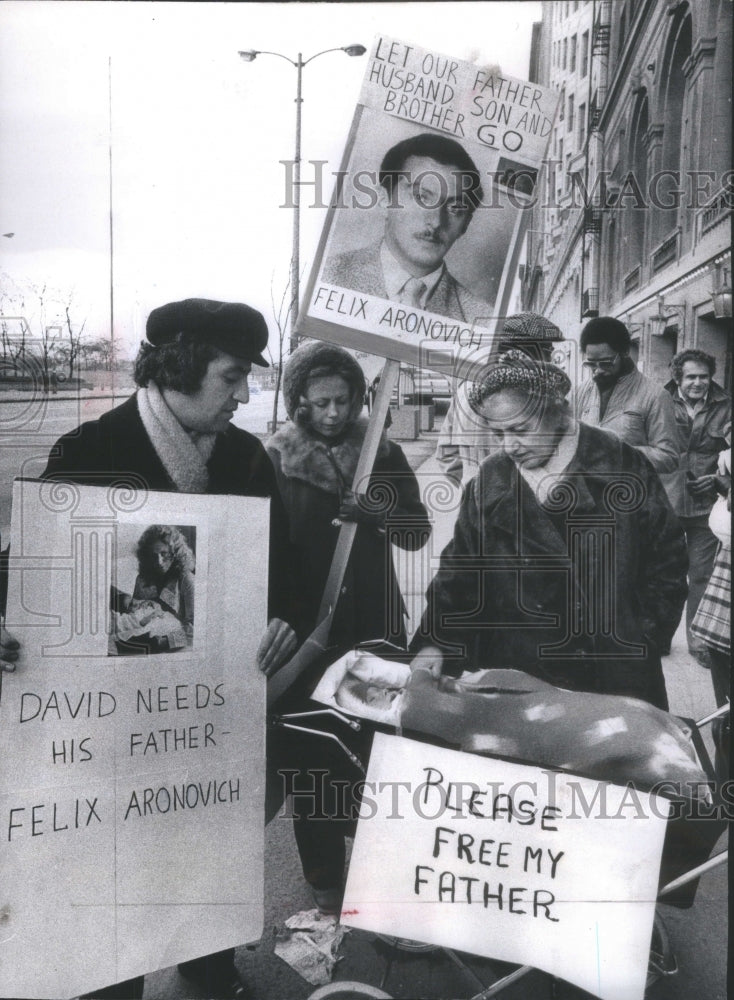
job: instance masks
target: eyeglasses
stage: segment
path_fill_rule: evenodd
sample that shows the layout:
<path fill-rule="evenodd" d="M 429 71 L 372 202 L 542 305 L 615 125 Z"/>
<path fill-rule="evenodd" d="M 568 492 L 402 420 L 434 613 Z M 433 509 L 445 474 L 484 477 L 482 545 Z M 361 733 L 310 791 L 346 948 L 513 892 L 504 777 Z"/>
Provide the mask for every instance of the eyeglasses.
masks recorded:
<path fill-rule="evenodd" d="M 582 362 L 582 367 L 590 370 L 594 370 L 598 369 L 607 372 L 611 371 L 619 357 L 618 353 L 610 358 L 602 358 L 594 360 L 590 360 Z"/>

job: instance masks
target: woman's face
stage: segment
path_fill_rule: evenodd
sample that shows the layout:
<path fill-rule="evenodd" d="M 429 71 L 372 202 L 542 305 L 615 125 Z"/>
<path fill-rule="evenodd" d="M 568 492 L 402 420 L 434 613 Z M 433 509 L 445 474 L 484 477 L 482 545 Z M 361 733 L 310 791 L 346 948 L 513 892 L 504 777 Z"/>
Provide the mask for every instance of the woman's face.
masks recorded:
<path fill-rule="evenodd" d="M 164 542 L 159 540 L 154 543 L 149 552 L 149 564 L 155 575 L 162 577 L 169 571 L 173 562 L 173 555 L 169 545 Z"/>
<path fill-rule="evenodd" d="M 487 398 L 482 405 L 481 411 L 488 425 L 507 455 L 518 465 L 527 468 L 538 468 L 546 464 L 554 452 L 560 436 L 566 426 L 567 420 L 563 410 L 554 404 L 538 405 L 538 401 L 519 389 L 504 389 Z"/>
<path fill-rule="evenodd" d="M 348 424 L 352 401 L 349 385 L 343 377 L 335 375 L 315 378 L 309 381 L 305 397 L 309 405 L 310 415 L 309 422 L 311 428 L 324 437 L 337 437 Z"/>

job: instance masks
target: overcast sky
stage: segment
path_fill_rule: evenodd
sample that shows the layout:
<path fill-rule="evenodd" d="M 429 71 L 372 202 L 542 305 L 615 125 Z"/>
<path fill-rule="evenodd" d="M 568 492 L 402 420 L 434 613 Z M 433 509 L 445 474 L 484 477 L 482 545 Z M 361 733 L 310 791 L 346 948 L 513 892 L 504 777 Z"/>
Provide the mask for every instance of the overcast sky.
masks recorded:
<path fill-rule="evenodd" d="M 196 295 L 247 301 L 271 315 L 271 284 L 280 295 L 288 278 L 293 213 L 285 207 L 285 172 L 279 161 L 293 158 L 296 72 L 285 60 L 263 55 L 250 64 L 238 59 L 238 49 L 274 50 L 293 58 L 356 42 L 369 46 L 378 33 L 481 64 L 498 64 L 509 75 L 527 78 L 531 25 L 541 17 L 541 3 L 180 3 L 50 2 L 28 0 L 0 3 L 0 233 L 15 233 L 0 239 L 0 271 L 22 288 L 47 282 L 67 296 L 73 288 L 78 319 L 87 318 L 88 331 L 108 335 L 110 311 L 109 165 L 111 80 L 111 114 L 114 307 L 116 337 L 133 346 L 141 338 L 148 310 L 164 301 Z M 336 52 L 321 56 L 303 70 L 303 159 L 327 160 L 326 172 L 338 169 L 367 60 Z M 302 213 L 302 267 L 308 269 L 324 219 L 324 211 L 305 207 Z M 25 307 L 32 314 L 32 295 Z"/>

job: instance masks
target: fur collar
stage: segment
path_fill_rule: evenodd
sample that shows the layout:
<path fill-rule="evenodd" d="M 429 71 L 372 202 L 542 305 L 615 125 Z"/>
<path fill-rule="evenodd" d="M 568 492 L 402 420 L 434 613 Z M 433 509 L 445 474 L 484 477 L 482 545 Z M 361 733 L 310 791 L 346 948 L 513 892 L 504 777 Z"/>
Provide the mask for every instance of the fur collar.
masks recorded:
<path fill-rule="evenodd" d="M 308 429 L 290 421 L 267 441 L 267 450 L 279 453 L 282 472 L 286 478 L 296 478 L 327 492 L 340 495 L 351 488 L 367 427 L 367 420 L 360 417 L 337 443 L 330 445 L 323 439 L 315 437 Z M 388 441 L 382 436 L 378 450 L 378 458 L 384 458 L 388 452 Z"/>

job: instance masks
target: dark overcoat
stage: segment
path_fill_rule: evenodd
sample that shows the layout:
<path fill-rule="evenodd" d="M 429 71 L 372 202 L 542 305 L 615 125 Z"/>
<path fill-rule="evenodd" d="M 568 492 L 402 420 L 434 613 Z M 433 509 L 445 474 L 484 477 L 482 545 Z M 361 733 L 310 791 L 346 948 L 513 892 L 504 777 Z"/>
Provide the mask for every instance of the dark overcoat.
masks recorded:
<path fill-rule="evenodd" d="M 361 642 L 386 639 L 396 644 L 405 644 L 404 607 L 397 581 L 391 545 L 411 551 L 423 547 L 430 533 L 430 523 L 420 497 L 419 485 L 400 446 L 383 439 L 365 492 L 381 515 L 376 525 L 359 523 L 330 632 L 330 644 L 341 651 Z M 304 428 L 290 422 L 266 443 L 288 514 L 296 577 L 304 583 L 298 599 L 299 619 L 309 632 L 317 625 L 319 608 L 339 535 L 338 512 L 343 497 L 351 487 L 354 470 L 363 443 L 364 427 L 362 420 L 353 426 L 345 438 L 332 446 Z"/>
<path fill-rule="evenodd" d="M 452 540 L 442 554 L 440 568 L 428 591 L 428 606 L 413 648 L 435 644 L 444 651 L 446 671 L 513 666 L 564 688 L 634 696 L 668 708 L 659 650 L 676 628 L 687 593 L 685 537 L 656 473 L 643 454 L 611 435 L 581 423 L 576 454 L 546 502 L 541 505 L 513 462 L 503 453 L 489 457 L 466 490 Z"/>

